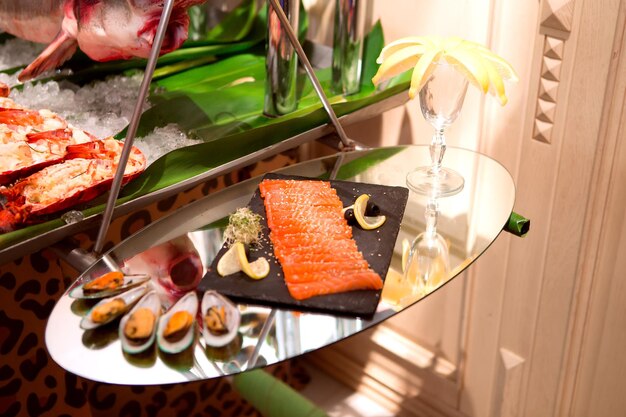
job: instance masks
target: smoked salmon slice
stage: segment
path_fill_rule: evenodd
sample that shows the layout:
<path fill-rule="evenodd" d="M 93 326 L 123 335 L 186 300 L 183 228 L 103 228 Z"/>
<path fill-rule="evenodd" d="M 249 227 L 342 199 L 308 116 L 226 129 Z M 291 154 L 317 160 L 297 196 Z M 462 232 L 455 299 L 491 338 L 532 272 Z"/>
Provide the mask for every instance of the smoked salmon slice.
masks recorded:
<path fill-rule="evenodd" d="M 332 294 L 363 289 L 378 289 L 382 288 L 382 281 L 379 275 L 372 271 L 360 271 L 352 273 L 348 276 L 344 275 L 329 274 L 324 276 L 323 279 L 317 281 L 300 283 L 288 283 L 287 285 L 291 296 L 298 300 L 306 299 L 315 296 Z"/>
<path fill-rule="evenodd" d="M 343 205 L 336 192 L 328 181 L 275 179 L 266 179 L 259 184 L 260 194 L 263 199 L 270 231 L 269 237 L 274 247 L 274 252 L 283 269 L 285 282 L 292 297 L 298 300 L 302 300 L 316 296 L 359 290 L 381 290 L 383 283 L 381 277 L 372 269 L 364 258 L 352 236 L 352 230 L 343 216 Z"/>

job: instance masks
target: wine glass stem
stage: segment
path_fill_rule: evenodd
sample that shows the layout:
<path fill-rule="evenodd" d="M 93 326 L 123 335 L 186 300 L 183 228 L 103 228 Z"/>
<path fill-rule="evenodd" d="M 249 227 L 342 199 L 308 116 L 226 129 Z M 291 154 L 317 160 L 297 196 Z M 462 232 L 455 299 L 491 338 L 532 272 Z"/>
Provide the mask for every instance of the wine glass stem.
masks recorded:
<path fill-rule="evenodd" d="M 438 202 L 436 198 L 431 198 L 427 203 L 425 211 L 426 229 L 425 233 L 428 238 L 433 238 L 436 234 L 437 225 L 438 217 Z"/>
<path fill-rule="evenodd" d="M 446 145 L 444 133 L 444 129 L 439 129 L 433 136 L 429 149 L 430 149 L 431 163 L 431 169 L 434 174 L 438 174 L 441 168 L 443 157 L 446 149 Z"/>

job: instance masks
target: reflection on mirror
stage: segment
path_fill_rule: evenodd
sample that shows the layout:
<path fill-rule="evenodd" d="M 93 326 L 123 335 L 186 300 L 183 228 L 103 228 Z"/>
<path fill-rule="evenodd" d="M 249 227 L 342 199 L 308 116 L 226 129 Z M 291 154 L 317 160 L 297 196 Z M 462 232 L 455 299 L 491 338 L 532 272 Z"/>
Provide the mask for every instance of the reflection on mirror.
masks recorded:
<path fill-rule="evenodd" d="M 182 235 L 164 243 L 152 247 L 124 261 L 124 269 L 139 274 L 146 274 L 156 278 L 161 285 L 174 296 L 178 296 L 197 287 L 205 271 L 198 251 L 188 235 Z"/>
<path fill-rule="evenodd" d="M 407 296 L 409 300 L 402 301 L 404 305 L 409 301 L 416 300 L 428 294 L 447 281 L 450 270 L 450 260 L 449 247 L 443 236 L 437 232 L 437 221 L 439 213 L 438 199 L 435 197 L 428 200 L 425 211 L 426 230 L 416 236 L 410 247 L 404 271 L 404 279 L 413 291 Z"/>
<path fill-rule="evenodd" d="M 66 370 L 92 380 L 129 385 L 164 384 L 220 377 L 286 360 L 344 339 L 394 316 L 435 291 L 460 273 L 491 244 L 507 221 L 513 205 L 514 189 L 511 176 L 499 163 L 483 155 L 451 147 L 446 154 L 447 164 L 465 177 L 465 187 L 457 194 L 442 199 L 410 192 L 406 208 L 397 220 L 398 234 L 388 241 L 383 241 L 384 230 L 360 230 L 354 225 L 352 233 L 369 242 L 368 256 L 376 257 L 384 250 L 392 254 L 382 291 L 378 291 L 373 316 L 341 314 L 327 310 L 311 310 L 298 305 L 267 305 L 262 302 L 264 295 L 287 289 L 267 286 L 249 299 L 227 298 L 214 288 L 202 289 L 221 250 L 229 215 L 250 202 L 261 180 L 260 176 L 229 187 L 186 206 L 148 226 L 117 245 L 81 275 L 54 307 L 46 329 L 46 344 L 53 359 Z M 370 186 L 400 187 L 406 192 L 406 175 L 418 164 L 427 164 L 430 160 L 428 146 L 402 146 L 344 153 L 305 162 L 279 170 L 281 174 L 327 179 L 333 170 L 339 179 Z M 117 299 L 124 301 L 119 310 L 114 302 L 100 313 L 109 316 L 97 326 L 86 329 L 83 321 L 97 306 Z M 151 304 L 128 294 L 151 294 L 154 289 L 160 304 L 155 310 Z M 100 288 L 85 289 L 85 284 L 100 279 Z M 355 292 L 350 295 L 352 301 L 361 299 L 363 293 Z M 381 198 L 377 201 L 382 211 L 388 202 Z M 231 282 L 232 277 L 220 277 L 218 282 Z M 195 300 L 182 300 L 190 294 L 196 294 Z M 243 284 L 255 286 L 252 278 Z M 121 343 L 134 337 L 128 344 Z"/>

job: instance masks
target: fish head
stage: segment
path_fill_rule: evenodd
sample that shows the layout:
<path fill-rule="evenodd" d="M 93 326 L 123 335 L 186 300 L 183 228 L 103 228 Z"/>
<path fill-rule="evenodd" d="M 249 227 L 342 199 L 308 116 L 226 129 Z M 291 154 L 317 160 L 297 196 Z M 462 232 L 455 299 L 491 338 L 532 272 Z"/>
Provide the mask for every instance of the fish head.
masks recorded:
<path fill-rule="evenodd" d="M 148 58 L 156 36 L 157 29 L 164 6 L 164 0 L 74 0 L 72 13 L 75 20 L 75 28 L 65 29 L 70 32 L 74 32 L 80 49 L 91 58 L 98 61 L 106 61 L 136 57 Z M 194 4 L 201 3 L 203 0 L 176 0 L 172 12 L 165 35 L 161 50 L 161 54 L 173 51 L 180 47 L 187 38 L 188 34 L 189 19 L 187 9 Z"/>

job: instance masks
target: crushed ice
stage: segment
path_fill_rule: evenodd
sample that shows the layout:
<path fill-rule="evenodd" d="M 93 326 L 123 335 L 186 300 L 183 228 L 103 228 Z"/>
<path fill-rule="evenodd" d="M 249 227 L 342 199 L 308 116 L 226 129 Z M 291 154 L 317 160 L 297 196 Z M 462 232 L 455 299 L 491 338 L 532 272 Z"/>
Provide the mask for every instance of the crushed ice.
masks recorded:
<path fill-rule="evenodd" d="M 0 70 L 3 70 L 25 65 L 33 61 L 45 47 L 45 45 L 33 43 L 22 39 L 15 38 L 7 40 L 0 45 Z"/>
<path fill-rule="evenodd" d="M 43 83 L 25 83 L 21 91 L 15 88 L 11 90 L 10 97 L 18 103 L 32 109 L 48 109 L 60 115 L 73 125 L 102 138 L 117 134 L 128 125 L 134 109 L 144 74 L 140 72 L 132 76 L 111 76 L 102 81 L 96 81 L 82 87 L 65 81 L 51 81 Z M 134 144 L 145 153 L 148 165 L 172 150 L 199 143 L 197 139 L 190 138 L 174 124 L 155 129 L 156 130 L 144 137 L 135 139 Z M 42 46 L 18 39 L 11 39 L 0 45 L 0 70 L 28 63 L 37 56 Z M 0 81 L 11 86 L 18 85 L 17 74 L 9 75 L 0 73 Z M 143 112 L 151 107 L 147 99 L 143 106 Z"/>
<path fill-rule="evenodd" d="M 72 224 L 77 223 L 83 220 L 85 218 L 84 217 L 83 213 L 75 210 L 70 210 L 62 215 L 61 218 L 66 224 Z"/>

